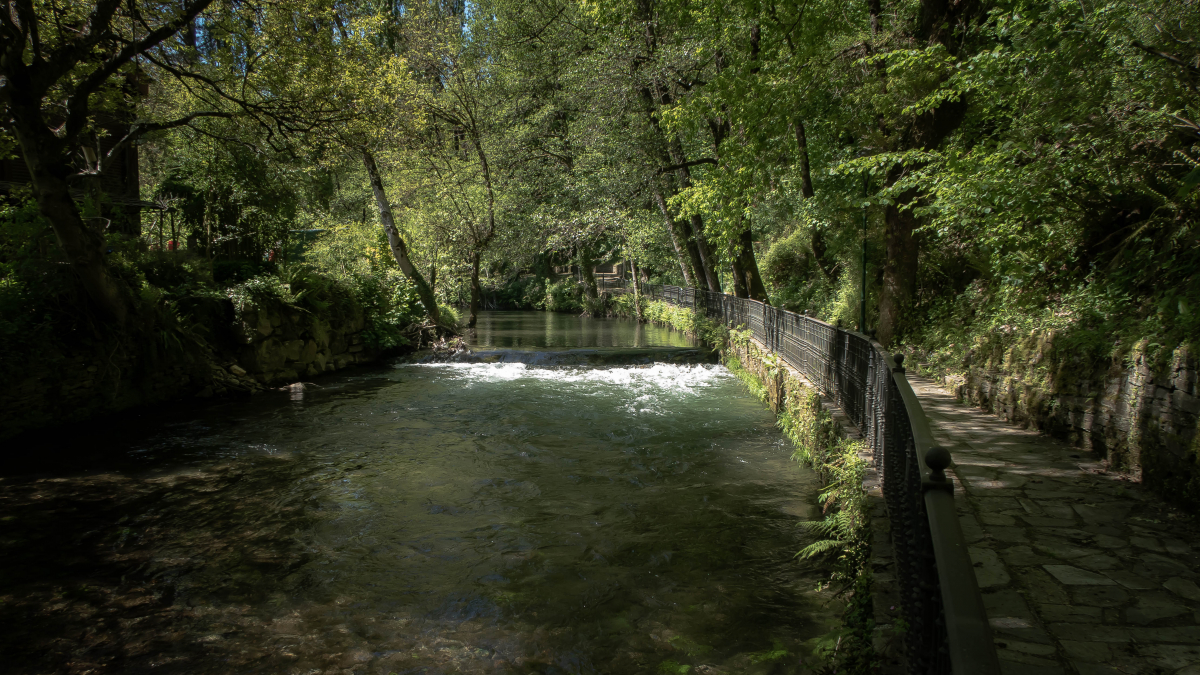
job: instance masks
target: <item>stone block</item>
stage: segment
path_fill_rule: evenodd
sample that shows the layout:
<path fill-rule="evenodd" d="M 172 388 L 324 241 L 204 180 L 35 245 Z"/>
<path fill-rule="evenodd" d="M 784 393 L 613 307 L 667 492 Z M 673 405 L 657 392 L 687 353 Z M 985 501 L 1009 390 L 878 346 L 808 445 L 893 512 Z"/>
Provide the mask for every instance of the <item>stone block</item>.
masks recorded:
<path fill-rule="evenodd" d="M 1072 623 L 1101 623 L 1103 618 L 1103 610 L 1098 607 L 1066 605 L 1047 604 L 1039 606 L 1039 613 L 1045 621 L 1053 623 L 1067 622 Z"/>
<path fill-rule="evenodd" d="M 304 364 L 308 364 L 314 361 L 318 353 L 319 349 L 316 341 L 310 339 L 305 343 L 304 347 L 299 356 L 298 361 Z"/>
<path fill-rule="evenodd" d="M 1067 586 L 1088 585 L 1094 586 L 1115 585 L 1114 581 L 1105 576 L 1068 565 L 1055 564 L 1041 566 L 1059 582 Z"/>
<path fill-rule="evenodd" d="M 978 585 L 981 589 L 1005 585 L 1011 580 L 1008 573 L 996 552 L 992 549 L 977 547 L 969 547 L 968 551 L 974 566 Z"/>
<path fill-rule="evenodd" d="M 1103 571 L 1114 570 L 1120 567 L 1120 561 L 1116 558 L 1108 555 L 1100 554 L 1095 554 L 1075 559 L 1074 564 L 1083 568 L 1094 571 Z"/>
<path fill-rule="evenodd" d="M 1113 656 L 1111 644 L 1106 642 L 1098 642 L 1071 640 L 1062 640 L 1061 644 L 1066 655 L 1073 661 L 1080 661 L 1086 663 L 1103 663 L 1111 661 Z"/>
<path fill-rule="evenodd" d="M 993 513 L 983 513 L 979 515 L 979 519 L 984 525 L 995 526 L 1011 526 L 1016 524 L 1016 519 L 1012 516 Z"/>
<path fill-rule="evenodd" d="M 1128 601 L 1130 596 L 1128 592 L 1120 586 L 1114 585 L 1105 586 L 1096 585 L 1092 586 L 1068 586 L 1072 604 L 1080 606 L 1101 607 L 1119 607 Z"/>
<path fill-rule="evenodd" d="M 1177 577 L 1173 577 L 1164 583 L 1163 586 L 1178 596 L 1196 602 L 1200 602 L 1200 588 L 1192 581 Z"/>
<path fill-rule="evenodd" d="M 1123 570 L 1108 570 L 1103 573 L 1125 588 L 1136 590 L 1147 590 L 1159 587 L 1156 582 L 1136 574 Z"/>
<path fill-rule="evenodd" d="M 1139 648 L 1139 654 L 1149 659 L 1152 664 L 1176 675 L 1200 675 L 1200 645 L 1173 645 L 1161 644 L 1159 645 L 1149 645 Z"/>
<path fill-rule="evenodd" d="M 347 349 L 347 344 L 344 338 L 339 334 L 334 334 L 330 342 L 330 351 L 335 355 L 337 355 L 345 353 Z"/>
<path fill-rule="evenodd" d="M 289 340 L 283 344 L 283 356 L 288 361 L 298 361 L 305 346 L 303 340 Z"/>
<path fill-rule="evenodd" d="M 1126 610 L 1125 614 L 1127 622 L 1137 625 L 1146 625 L 1161 619 L 1173 617 L 1192 613 L 1189 609 L 1164 592 L 1152 592 L 1139 595 L 1134 606 Z"/>
<path fill-rule="evenodd" d="M 1011 546 L 1000 551 L 1000 554 L 1005 563 L 1010 567 L 1026 567 L 1039 566 L 1045 564 L 1051 564 L 1055 562 L 1053 558 L 1034 552 L 1030 546 Z"/>
<path fill-rule="evenodd" d="M 1074 545 L 1074 543 L 1055 538 L 1043 536 L 1034 541 L 1033 549 L 1041 553 L 1062 560 L 1067 560 L 1084 557 L 1093 554 L 1093 550 Z M 1048 570 L 1052 574 L 1056 573 L 1052 570 Z"/>
<path fill-rule="evenodd" d="M 1140 556 L 1140 562 L 1134 568 L 1134 572 L 1145 577 L 1151 578 L 1164 579 L 1175 576 L 1191 575 L 1191 570 L 1185 565 L 1170 558 L 1152 553 L 1147 553 Z"/>
<path fill-rule="evenodd" d="M 275 338 L 270 338 L 258 344 L 255 350 L 255 355 L 258 362 L 258 366 L 256 370 L 260 372 L 267 371 L 274 371 L 281 368 L 285 360 L 283 348 L 282 344 Z"/>

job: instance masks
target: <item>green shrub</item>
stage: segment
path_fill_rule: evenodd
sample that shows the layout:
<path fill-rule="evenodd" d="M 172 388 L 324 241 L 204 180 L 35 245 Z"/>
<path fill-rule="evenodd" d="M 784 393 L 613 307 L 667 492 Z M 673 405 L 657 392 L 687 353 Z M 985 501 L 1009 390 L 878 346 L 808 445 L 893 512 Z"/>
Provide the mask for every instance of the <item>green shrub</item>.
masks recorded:
<path fill-rule="evenodd" d="M 560 312 L 579 312 L 583 310 L 583 297 L 582 290 L 573 278 L 567 277 L 547 284 L 543 304 L 541 308 L 547 311 Z"/>

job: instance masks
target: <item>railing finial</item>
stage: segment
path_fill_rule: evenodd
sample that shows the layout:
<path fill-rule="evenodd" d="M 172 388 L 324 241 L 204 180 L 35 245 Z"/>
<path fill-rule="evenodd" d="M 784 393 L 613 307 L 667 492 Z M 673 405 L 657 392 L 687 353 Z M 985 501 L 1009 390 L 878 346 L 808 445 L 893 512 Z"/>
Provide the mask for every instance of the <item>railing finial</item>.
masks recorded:
<path fill-rule="evenodd" d="M 906 372 L 903 364 L 905 357 L 903 353 L 898 353 L 893 356 L 894 361 L 896 365 L 892 372 L 896 373 L 902 373 Z"/>
<path fill-rule="evenodd" d="M 925 455 L 925 462 L 932 472 L 930 477 L 931 481 L 938 482 L 946 482 L 945 468 L 948 468 L 951 462 L 951 455 L 949 451 L 941 445 L 929 447 Z"/>

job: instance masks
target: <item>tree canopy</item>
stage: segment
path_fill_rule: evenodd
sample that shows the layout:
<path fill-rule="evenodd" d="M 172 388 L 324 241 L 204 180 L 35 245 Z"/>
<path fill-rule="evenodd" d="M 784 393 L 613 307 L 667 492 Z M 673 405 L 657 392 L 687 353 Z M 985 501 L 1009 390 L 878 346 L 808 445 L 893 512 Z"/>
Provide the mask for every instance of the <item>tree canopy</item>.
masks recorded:
<path fill-rule="evenodd" d="M 589 271 L 600 263 L 631 261 L 651 280 L 735 293 L 875 332 L 884 344 L 918 338 L 950 346 L 966 336 L 928 332 L 935 323 L 1000 330 L 1071 326 L 1182 340 L 1196 332 L 1200 189 L 1200 8 L 1194 0 L 1079 2 L 1035 0 L 869 0 L 851 4 L 809 0 L 432 1 L 382 4 L 341 0 L 64 2 L 12 0 L 0 20 L 4 149 L 27 164 L 38 208 L 89 296 L 116 321 L 124 321 L 133 298 L 104 257 L 113 236 L 176 247 L 208 260 L 304 257 L 346 270 L 362 263 L 399 270 L 437 322 L 440 303 L 467 305 L 472 317 L 497 290 L 568 264 L 581 270 L 585 310 L 598 294 Z M 130 143 L 139 147 L 141 200 L 156 205 L 134 229 L 118 232 L 87 212 L 87 179 Z"/>

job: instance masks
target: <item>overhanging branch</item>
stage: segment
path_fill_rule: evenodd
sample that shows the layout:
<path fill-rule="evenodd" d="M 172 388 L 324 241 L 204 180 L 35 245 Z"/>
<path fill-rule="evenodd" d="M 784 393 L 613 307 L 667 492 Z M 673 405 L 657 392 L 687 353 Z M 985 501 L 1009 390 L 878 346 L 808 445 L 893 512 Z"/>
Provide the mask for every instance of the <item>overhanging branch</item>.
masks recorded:
<path fill-rule="evenodd" d="M 674 171 L 689 168 L 693 166 L 706 164 L 716 166 L 718 163 L 716 159 L 712 158 L 701 158 L 703 159 L 694 160 L 678 164 L 660 168 L 657 172 L 657 176 Z"/>

